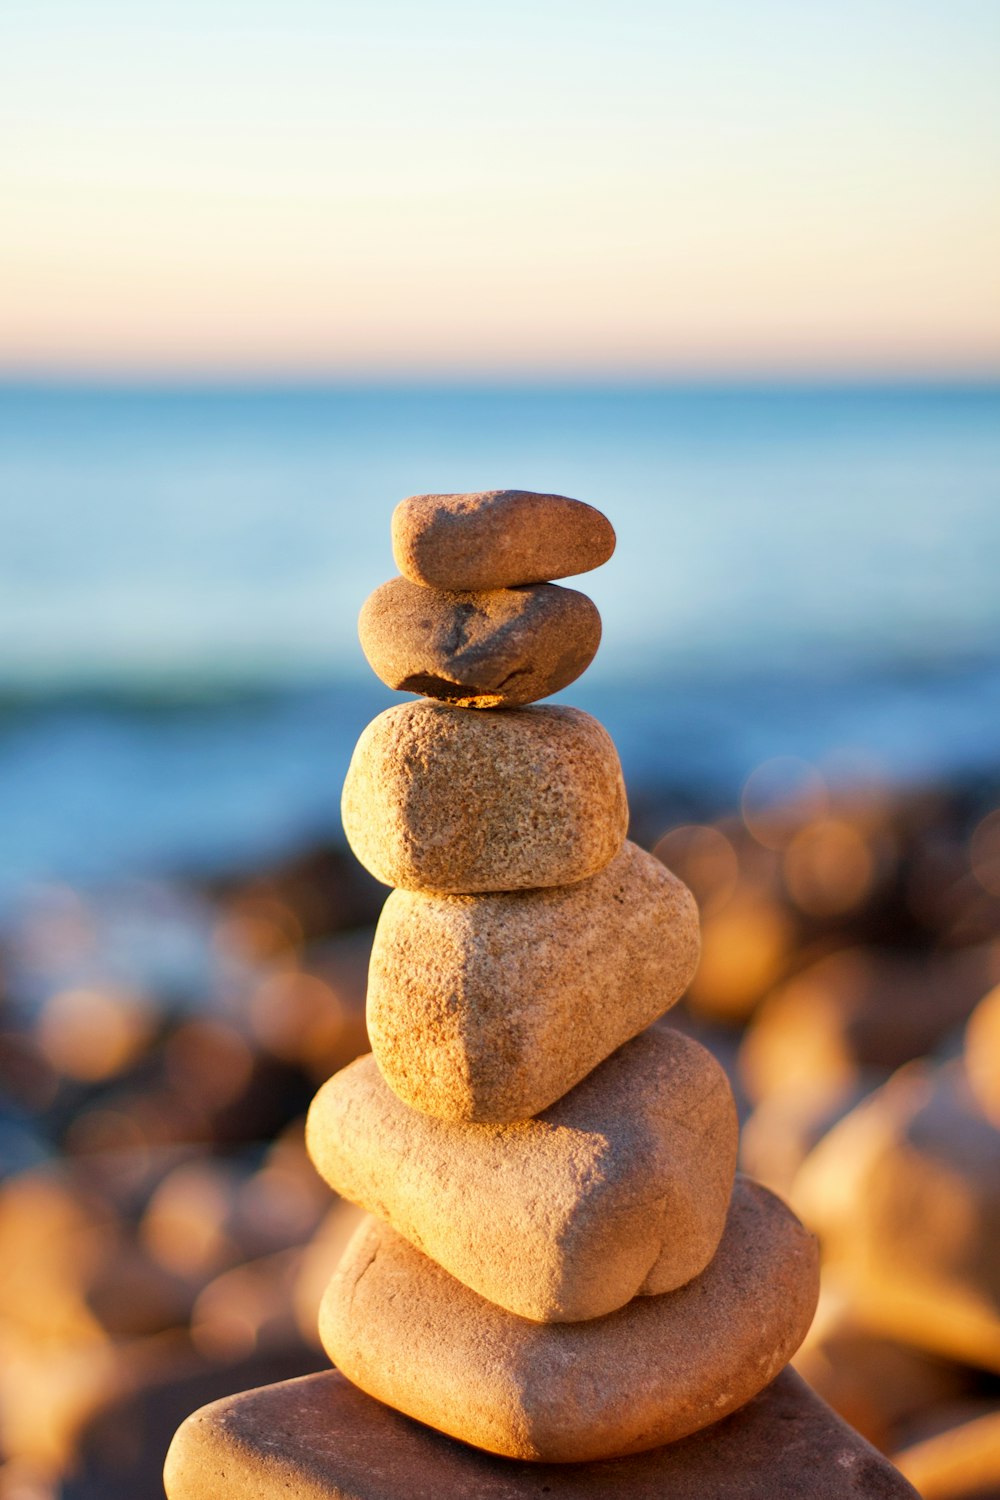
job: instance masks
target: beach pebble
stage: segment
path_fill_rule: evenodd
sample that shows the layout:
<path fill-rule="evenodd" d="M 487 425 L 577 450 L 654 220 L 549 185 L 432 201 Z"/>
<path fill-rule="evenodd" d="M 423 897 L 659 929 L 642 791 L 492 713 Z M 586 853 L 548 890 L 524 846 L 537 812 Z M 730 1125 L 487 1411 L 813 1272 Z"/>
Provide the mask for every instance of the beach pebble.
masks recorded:
<path fill-rule="evenodd" d="M 628 809 L 618 756 L 606 730 L 588 714 L 570 707 L 538 706 L 480 714 L 427 700 L 395 706 L 374 719 L 361 734 L 349 768 L 342 798 L 343 824 L 354 855 L 380 882 L 407 889 L 455 893 L 472 893 L 565 885 L 593 875 L 614 857 L 626 836 Z"/>
<path fill-rule="evenodd" d="M 1000 984 L 991 990 L 976 1006 L 966 1027 L 964 1055 L 969 1084 L 980 1108 L 996 1127 L 1000 1128 Z"/>
<path fill-rule="evenodd" d="M 376 931 L 370 965 L 367 1010 L 369 1037 L 378 1066 L 392 1089 L 414 1108 L 451 1120 L 486 1122 L 520 1121 L 545 1110 L 616 1049 L 659 1017 L 681 996 L 698 962 L 698 914 L 691 892 L 657 860 L 628 841 L 612 862 L 589 880 L 548 890 L 456 898 L 396 890 L 387 900 Z"/>
<path fill-rule="evenodd" d="M 965 1022 L 989 982 L 991 957 L 985 945 L 934 956 L 930 963 L 924 953 L 904 953 L 872 947 L 839 949 L 798 970 L 787 982 L 773 986 L 746 1032 L 741 1050 L 740 1071 L 750 1097 L 755 1100 L 772 1099 L 778 1094 L 834 1095 L 875 1075 L 883 1081 L 890 1072 L 938 1047 L 947 1033 Z"/>
<path fill-rule="evenodd" d="M 386 1219 L 397 1231 L 480 1295 L 525 1318 L 548 1322 L 593 1318 L 615 1310 L 640 1293 L 655 1294 L 675 1289 L 704 1270 L 722 1234 L 735 1170 L 738 1121 L 724 1070 L 701 1045 L 666 1027 L 650 1029 L 626 1044 L 540 1117 L 518 1125 L 488 1127 L 451 1123 L 414 1112 L 385 1085 L 370 1054 L 328 1080 L 312 1104 L 307 1125 L 307 1147 L 317 1169 L 335 1191 Z"/>
<path fill-rule="evenodd" d="M 923 1500 L 995 1500 L 1000 1494 L 1000 1411 L 995 1400 L 968 1408 L 963 1420 L 956 1420 L 958 1409 L 951 1407 L 952 1423 L 942 1430 L 940 1415 L 931 1413 L 930 1430 L 893 1457 L 905 1476 L 918 1488 Z"/>
<path fill-rule="evenodd" d="M 466 1442 L 512 1458 L 564 1462 L 609 1458 L 672 1442 L 727 1415 L 762 1389 L 786 1363 L 808 1330 L 819 1288 L 816 1242 L 777 1198 L 745 1179 L 739 1179 L 719 1250 L 703 1274 L 680 1289 L 655 1297 L 640 1297 L 605 1317 L 575 1323 L 543 1324 L 519 1318 L 471 1291 L 374 1217 L 360 1228 L 336 1271 L 320 1310 L 320 1337 L 329 1357 L 348 1378 L 377 1399 Z"/>
<path fill-rule="evenodd" d="M 580 592 L 546 583 L 515 589 L 499 589 L 474 593 L 446 593 L 397 578 L 382 585 L 367 599 L 358 622 L 361 644 L 371 668 L 390 687 L 471 708 L 515 707 L 546 697 L 574 681 L 591 663 L 600 641 L 601 619 L 593 602 Z"/>
<path fill-rule="evenodd" d="M 982 1114 L 970 1090 L 960 1061 L 937 1066 L 912 1062 L 841 1121 L 804 1161 L 791 1187 L 791 1200 L 824 1241 L 825 1269 L 850 1298 L 857 1313 L 874 1331 L 955 1360 L 1000 1372 L 1000 1131 Z"/>
<path fill-rule="evenodd" d="M 563 496 L 514 490 L 494 490 L 474 493 L 414 495 L 402 501 L 392 513 L 392 551 L 400 572 L 414 583 L 445 590 L 489 590 L 556 579 L 590 571 L 606 562 L 614 550 L 616 536 L 608 519 L 594 507 Z"/>
<path fill-rule="evenodd" d="M 824 1400 L 868 1440 L 884 1452 L 892 1452 L 901 1434 L 909 1434 L 915 1423 L 963 1400 L 977 1377 L 972 1370 L 874 1332 L 855 1313 L 850 1297 L 842 1296 L 825 1276 L 816 1315 L 808 1335 L 793 1361 L 795 1369 Z"/>
<path fill-rule="evenodd" d="M 167 1457 L 164 1478 L 168 1500 L 291 1500 L 336 1500 L 364 1496 L 364 1500 L 460 1500 L 541 1500 L 730 1500 L 920 1500 L 915 1491 L 882 1456 L 850 1429 L 788 1368 L 756 1397 L 724 1420 L 681 1441 L 608 1463 L 584 1465 L 517 1464 L 454 1441 L 370 1398 L 334 1370 L 286 1380 L 218 1400 L 190 1415 L 176 1434 Z"/>

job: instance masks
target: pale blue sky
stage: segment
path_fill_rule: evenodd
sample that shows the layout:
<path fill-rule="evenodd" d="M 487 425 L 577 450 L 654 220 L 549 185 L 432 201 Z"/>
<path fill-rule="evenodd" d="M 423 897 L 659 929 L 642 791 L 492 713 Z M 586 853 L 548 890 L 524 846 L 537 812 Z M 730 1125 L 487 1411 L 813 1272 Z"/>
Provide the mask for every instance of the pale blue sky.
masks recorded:
<path fill-rule="evenodd" d="M 1000 368 L 1000 4 L 972 0 L 682 3 L 518 0 L 491 8 L 452 3 L 179 0 L 170 4 L 7 2 L 0 25 L 0 363 L 10 369 L 635 371 L 865 368 L 958 370 Z"/>

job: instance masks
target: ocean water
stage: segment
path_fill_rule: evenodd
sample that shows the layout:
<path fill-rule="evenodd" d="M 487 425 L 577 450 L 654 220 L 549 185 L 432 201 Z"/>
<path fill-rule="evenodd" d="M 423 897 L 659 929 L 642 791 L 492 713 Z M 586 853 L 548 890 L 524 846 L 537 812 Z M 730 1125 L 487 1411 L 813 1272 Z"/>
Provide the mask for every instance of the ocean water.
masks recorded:
<path fill-rule="evenodd" d="M 1000 387 L 984 387 L 172 388 L 0 387 L 0 804 L 0 900 L 31 882 L 245 866 L 337 831 L 340 781 L 361 726 L 392 698 L 369 673 L 355 638 L 356 613 L 368 592 L 392 572 L 388 520 L 394 503 L 409 492 L 513 486 L 571 494 L 598 504 L 614 520 L 620 543 L 610 564 L 578 582 L 600 605 L 606 634 L 594 667 L 562 696 L 598 714 L 617 739 L 631 788 L 667 787 L 694 801 L 723 807 L 761 760 L 787 754 L 842 767 L 872 765 L 897 782 L 987 773 L 1000 764 Z"/>

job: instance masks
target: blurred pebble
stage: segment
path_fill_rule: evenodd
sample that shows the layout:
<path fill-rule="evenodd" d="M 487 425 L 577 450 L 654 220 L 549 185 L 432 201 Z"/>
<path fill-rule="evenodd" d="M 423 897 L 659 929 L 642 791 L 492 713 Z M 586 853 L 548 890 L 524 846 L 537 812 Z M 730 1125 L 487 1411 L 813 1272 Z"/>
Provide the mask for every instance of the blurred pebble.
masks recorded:
<path fill-rule="evenodd" d="M 855 1307 L 867 1324 L 888 1336 L 956 1360 L 1000 1372 L 1000 1132 L 980 1112 L 967 1085 L 962 1064 L 956 1061 L 939 1067 L 912 1062 L 838 1123 L 804 1161 L 790 1189 L 791 1202 L 820 1236 L 826 1265 L 849 1290 Z"/>

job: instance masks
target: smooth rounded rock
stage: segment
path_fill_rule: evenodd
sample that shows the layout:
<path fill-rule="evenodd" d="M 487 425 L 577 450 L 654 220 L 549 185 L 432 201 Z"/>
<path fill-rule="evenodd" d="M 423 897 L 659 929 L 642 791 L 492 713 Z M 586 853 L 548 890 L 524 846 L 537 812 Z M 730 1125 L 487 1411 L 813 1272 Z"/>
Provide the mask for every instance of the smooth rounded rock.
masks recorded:
<path fill-rule="evenodd" d="M 387 900 L 376 930 L 370 965 L 366 1017 L 372 1049 L 383 1077 L 400 1098 L 415 1108 L 449 1120 L 484 1122 L 522 1121 L 547 1109 L 617 1048 L 662 1015 L 682 995 L 698 963 L 698 914 L 691 892 L 654 857 L 627 841 L 613 861 L 589 880 L 548 890 L 453 898 L 396 890 Z"/>
<path fill-rule="evenodd" d="M 348 840 L 357 858 L 380 882 L 405 889 L 455 893 L 493 892 L 571 884 L 594 874 L 614 857 L 624 840 L 629 812 L 618 757 L 609 735 L 595 719 L 578 709 L 545 705 L 479 714 L 425 700 L 389 708 L 366 727 L 353 754 L 342 797 L 342 817 Z"/>
<path fill-rule="evenodd" d="M 964 1055 L 969 1084 L 980 1108 L 996 1127 L 1000 1128 L 1000 984 L 991 989 L 975 1007 L 966 1028 Z"/>
<path fill-rule="evenodd" d="M 415 583 L 443 590 L 487 590 L 546 581 L 588 572 L 606 562 L 615 548 L 615 532 L 606 517 L 591 505 L 563 496 L 514 490 L 493 490 L 484 492 L 416 495 L 403 500 L 394 510 L 391 526 L 393 555 L 401 573 Z"/>
<path fill-rule="evenodd" d="M 521 1319 L 470 1291 L 383 1223 L 372 1218 L 358 1230 L 332 1280 L 320 1313 L 320 1337 L 330 1358 L 347 1377 L 375 1398 L 461 1440 L 512 1458 L 574 1463 L 634 1453 L 682 1438 L 728 1415 L 768 1384 L 788 1360 L 807 1332 L 819 1289 L 816 1242 L 777 1198 L 743 1178 L 738 1183 L 723 1239 L 708 1269 L 684 1288 L 656 1297 L 640 1297 L 606 1317 L 575 1323 L 541 1324 Z"/>
<path fill-rule="evenodd" d="M 359 619 L 359 637 L 369 665 L 388 686 L 469 708 L 515 707 L 554 694 L 580 676 L 591 662 L 601 639 L 601 619 L 594 603 L 580 592 L 546 583 L 521 588 L 445 594 L 398 577 L 382 585 L 366 601 Z"/>
<path fill-rule="evenodd" d="M 993 1400 L 984 1408 L 969 1410 L 965 1419 L 941 1429 L 940 1418 L 932 1423 L 930 1433 L 895 1455 L 895 1461 L 904 1475 L 918 1488 L 922 1500 L 996 1500 L 1000 1493 L 1000 1409 Z"/>
<path fill-rule="evenodd" d="M 825 1268 L 850 1295 L 853 1307 L 872 1329 L 951 1359 L 1000 1372 L 1000 1132 L 980 1110 L 958 1059 L 937 1067 L 925 1062 L 908 1064 L 840 1121 L 804 1161 L 789 1192 L 793 1202 L 823 1238 Z"/>
<path fill-rule="evenodd" d="M 515 1126 L 460 1125 L 415 1113 L 385 1085 L 370 1054 L 338 1073 L 321 1088 L 309 1113 L 306 1136 L 311 1159 L 333 1189 L 378 1215 L 459 1280 L 489 1300 L 525 1318 L 548 1322 L 593 1318 L 616 1310 L 638 1294 L 660 1294 L 682 1285 L 705 1269 L 722 1235 L 735 1169 L 738 1127 L 732 1095 L 721 1065 L 698 1043 L 664 1027 L 650 1029 L 626 1044 L 540 1117 Z"/>

